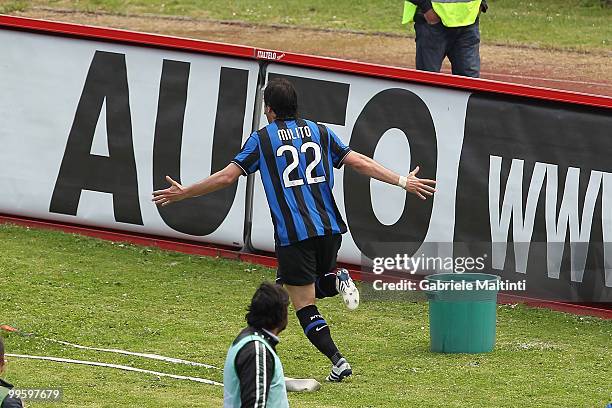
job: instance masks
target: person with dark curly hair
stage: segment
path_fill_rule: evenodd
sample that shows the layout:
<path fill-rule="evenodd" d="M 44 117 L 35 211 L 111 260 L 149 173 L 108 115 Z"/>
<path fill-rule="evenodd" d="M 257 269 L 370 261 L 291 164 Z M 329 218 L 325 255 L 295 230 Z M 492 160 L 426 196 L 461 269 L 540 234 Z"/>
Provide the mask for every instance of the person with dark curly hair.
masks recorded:
<path fill-rule="evenodd" d="M 224 370 L 224 408 L 253 407 L 270 407 L 281 408 L 289 406 L 287 397 L 285 380 L 282 365 L 275 349 L 279 341 L 278 335 L 285 329 L 288 323 L 288 313 L 289 297 L 287 293 L 281 286 L 270 283 L 263 282 L 254 294 L 246 315 L 247 327 L 241 331 L 232 344 L 227 354 Z"/>

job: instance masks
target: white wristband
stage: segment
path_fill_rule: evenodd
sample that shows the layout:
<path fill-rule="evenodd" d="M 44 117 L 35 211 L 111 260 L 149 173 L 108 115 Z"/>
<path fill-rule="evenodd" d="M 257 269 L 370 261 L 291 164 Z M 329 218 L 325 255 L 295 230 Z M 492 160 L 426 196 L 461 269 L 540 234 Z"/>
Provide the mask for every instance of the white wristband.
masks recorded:
<path fill-rule="evenodd" d="M 407 181 L 408 180 L 406 176 L 401 176 L 400 175 L 399 180 L 397 185 L 404 189 L 406 189 Z"/>

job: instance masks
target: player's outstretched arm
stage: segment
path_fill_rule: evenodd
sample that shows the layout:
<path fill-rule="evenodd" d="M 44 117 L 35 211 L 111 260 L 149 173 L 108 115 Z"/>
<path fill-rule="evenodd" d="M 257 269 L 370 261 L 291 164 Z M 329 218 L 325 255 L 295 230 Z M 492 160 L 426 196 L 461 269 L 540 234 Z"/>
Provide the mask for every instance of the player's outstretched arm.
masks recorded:
<path fill-rule="evenodd" d="M 362 154 L 352 151 L 345 158 L 343 163 L 351 167 L 358 172 L 365 175 L 386 183 L 399 186 L 403 188 L 407 191 L 416 195 L 420 198 L 424 200 L 435 193 L 435 180 L 425 179 L 421 179 L 416 176 L 420 169 L 418 166 L 406 176 L 401 176 L 394 172 L 386 168 L 374 160 Z"/>
<path fill-rule="evenodd" d="M 230 163 L 227 167 L 198 182 L 186 187 L 177 182 L 167 175 L 166 180 L 170 183 L 170 187 L 162 190 L 154 191 L 152 201 L 157 205 L 163 206 L 188 198 L 204 195 L 224 188 L 236 182 L 242 173 L 240 169 L 237 165 Z"/>

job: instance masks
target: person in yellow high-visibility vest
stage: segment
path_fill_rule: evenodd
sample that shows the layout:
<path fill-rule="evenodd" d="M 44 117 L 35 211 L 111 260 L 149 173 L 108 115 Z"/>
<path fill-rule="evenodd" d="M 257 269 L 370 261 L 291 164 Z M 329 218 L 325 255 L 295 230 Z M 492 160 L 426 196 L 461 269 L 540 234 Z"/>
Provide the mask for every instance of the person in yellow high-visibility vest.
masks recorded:
<path fill-rule="evenodd" d="M 436 72 L 440 71 L 444 58 L 448 57 L 451 64 L 453 74 L 472 77 L 480 77 L 480 60 L 479 47 L 480 43 L 479 16 L 480 12 L 486 12 L 488 7 L 486 0 L 411 0 L 404 3 L 404 14 L 402 23 L 404 24 L 414 21 L 416 37 L 416 68 L 420 70 Z"/>

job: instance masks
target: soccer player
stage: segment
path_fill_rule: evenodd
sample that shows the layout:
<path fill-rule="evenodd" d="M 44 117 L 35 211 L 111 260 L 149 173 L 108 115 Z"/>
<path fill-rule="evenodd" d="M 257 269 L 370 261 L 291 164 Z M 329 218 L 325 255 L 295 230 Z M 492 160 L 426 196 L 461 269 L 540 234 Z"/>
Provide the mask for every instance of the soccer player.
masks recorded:
<path fill-rule="evenodd" d="M 163 206 L 186 198 L 199 196 L 219 190 L 236 182 L 240 175 L 246 176 L 259 170 L 270 209 L 274 226 L 279 280 L 285 285 L 299 321 L 309 341 L 332 362 L 332 368 L 327 380 L 337 382 L 352 374 L 352 368 L 334 343 L 328 325 L 315 304 L 316 299 L 341 294 L 346 304 L 352 309 L 358 305 L 358 292 L 346 269 L 335 271 L 337 254 L 341 244 L 341 235 L 348 230 L 336 205 L 332 192 L 334 181 L 333 169 L 346 165 L 365 175 L 390 184 L 397 185 L 424 200 L 435 192 L 435 181 L 417 178 L 418 166 L 406 176 L 401 176 L 381 165 L 372 159 L 350 149 L 326 126 L 298 117 L 298 98 L 294 86 L 286 79 L 275 79 L 268 83 L 264 92 L 264 109 L 269 125 L 253 133 L 246 141 L 242 149 L 227 167 L 192 185 L 185 187 L 167 176 L 170 188 L 153 192 L 153 202 Z"/>
<path fill-rule="evenodd" d="M 288 310 L 289 298 L 287 292 L 280 286 L 267 283 L 262 283 L 253 296 L 246 317 L 248 327 L 241 331 L 230 347 L 226 358 L 224 370 L 224 408 L 253 407 L 289 407 L 288 402 L 282 364 L 276 353 L 275 348 L 279 341 L 277 336 L 286 328 L 288 321 Z"/>
<path fill-rule="evenodd" d="M 1 379 L 0 380 L 0 408 L 23 408 L 23 403 L 19 398 L 10 396 L 10 390 L 13 389 L 13 385 L 10 384 Z M 0 337 L 0 375 L 4 371 L 5 365 L 4 354 L 4 345 L 2 337 Z"/>

